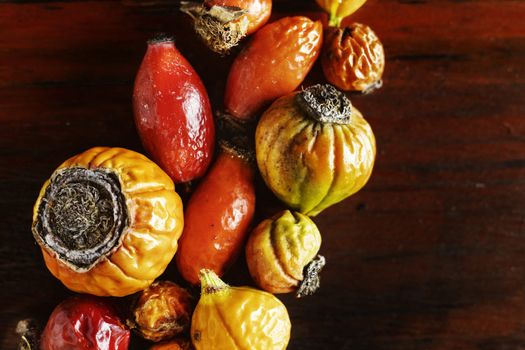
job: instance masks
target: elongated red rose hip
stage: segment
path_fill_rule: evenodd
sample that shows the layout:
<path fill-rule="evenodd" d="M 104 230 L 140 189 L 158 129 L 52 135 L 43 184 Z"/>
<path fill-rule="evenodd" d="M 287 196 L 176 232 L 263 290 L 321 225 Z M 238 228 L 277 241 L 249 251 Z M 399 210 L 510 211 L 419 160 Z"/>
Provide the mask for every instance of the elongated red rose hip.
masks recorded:
<path fill-rule="evenodd" d="M 322 24 L 301 16 L 286 17 L 266 25 L 254 34 L 247 46 L 237 57 L 232 66 L 227 80 L 224 103 L 226 112 L 239 119 L 248 120 L 254 118 L 257 111 L 277 98 L 293 92 L 302 82 L 312 67 L 319 54 L 322 42 Z"/>
<path fill-rule="evenodd" d="M 204 268 L 212 270 L 221 277 L 234 261 L 243 248 L 246 235 L 255 210 L 255 166 L 249 159 L 249 153 L 230 144 L 221 142 L 221 148 L 218 152 L 217 158 L 210 170 L 199 184 L 189 201 L 185 211 L 185 227 L 176 258 L 178 270 L 187 281 L 193 284 L 199 284 L 199 271 Z"/>
<path fill-rule="evenodd" d="M 152 157 L 170 176 L 177 183 L 186 182 L 204 175 L 212 156 L 215 137 L 214 121 L 208 96 L 202 81 L 188 62 L 177 49 L 172 39 L 163 37 L 149 41 L 147 51 L 137 74 L 134 87 L 133 98 L 133 107 L 136 125 L 143 144 Z"/>

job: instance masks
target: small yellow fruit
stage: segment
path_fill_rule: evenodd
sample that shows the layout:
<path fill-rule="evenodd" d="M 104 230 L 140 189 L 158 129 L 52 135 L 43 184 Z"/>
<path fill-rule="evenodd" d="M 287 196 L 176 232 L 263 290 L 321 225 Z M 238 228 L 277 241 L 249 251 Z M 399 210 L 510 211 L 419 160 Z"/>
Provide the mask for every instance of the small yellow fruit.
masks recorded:
<path fill-rule="evenodd" d="M 304 278 L 303 273 L 304 267 L 313 260 L 320 248 L 321 242 L 321 235 L 315 223 L 308 216 L 287 210 L 281 212 L 269 219 L 262 221 L 252 232 L 246 245 L 246 258 L 250 273 L 258 286 L 271 293 L 288 293 L 296 290 Z"/>
<path fill-rule="evenodd" d="M 224 283 L 213 271 L 202 269 L 201 274 L 201 297 L 192 317 L 191 335 L 193 344 L 197 350 L 281 350 L 286 348 L 290 338 L 291 324 L 286 308 L 274 295 L 248 287 L 231 287 Z"/>

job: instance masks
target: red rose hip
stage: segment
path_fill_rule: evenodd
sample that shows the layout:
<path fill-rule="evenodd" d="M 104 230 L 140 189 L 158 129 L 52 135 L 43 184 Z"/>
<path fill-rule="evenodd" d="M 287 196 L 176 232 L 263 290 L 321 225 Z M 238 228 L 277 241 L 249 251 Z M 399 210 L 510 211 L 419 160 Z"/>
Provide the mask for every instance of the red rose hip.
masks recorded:
<path fill-rule="evenodd" d="M 104 299 L 88 296 L 77 296 L 68 299 L 57 306 L 52 313 L 42 334 L 40 349 L 43 350 L 127 350 L 129 345 L 130 332 L 120 320 L 112 307 Z"/>
<path fill-rule="evenodd" d="M 285 17 L 266 25 L 255 33 L 247 45 L 234 61 L 230 70 L 225 89 L 224 104 L 227 113 L 240 120 L 254 120 L 258 111 L 276 99 L 292 92 L 301 84 L 312 67 L 320 52 L 322 41 L 322 25 L 320 21 L 315 22 L 303 16 Z"/>
<path fill-rule="evenodd" d="M 210 104 L 206 90 L 200 78 L 188 62 L 177 49 L 172 39 L 163 37 L 149 41 L 147 51 L 137 74 L 134 87 L 133 98 L 133 107 L 136 125 L 144 146 L 155 162 L 159 164 L 170 176 L 177 183 L 186 182 L 199 177 L 203 175 L 211 160 L 215 138 L 214 122 Z"/>
<path fill-rule="evenodd" d="M 255 166 L 250 159 L 249 152 L 236 146 L 231 143 L 221 142 L 221 147 L 216 160 L 208 173 L 203 179 L 192 195 L 185 210 L 185 226 L 176 257 L 177 267 L 183 278 L 192 284 L 199 284 L 199 271 L 204 268 L 212 270 L 221 277 L 238 256 L 243 247 L 246 235 L 255 210 Z"/>

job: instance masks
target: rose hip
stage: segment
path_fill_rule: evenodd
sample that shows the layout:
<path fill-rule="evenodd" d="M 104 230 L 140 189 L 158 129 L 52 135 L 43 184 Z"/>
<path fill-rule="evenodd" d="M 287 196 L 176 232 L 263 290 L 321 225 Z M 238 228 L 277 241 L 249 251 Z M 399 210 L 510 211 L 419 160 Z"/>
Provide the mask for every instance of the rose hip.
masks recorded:
<path fill-rule="evenodd" d="M 128 323 L 136 332 L 144 338 L 156 342 L 170 339 L 188 330 L 190 326 L 191 316 L 194 307 L 192 298 L 188 291 L 172 282 L 166 281 L 160 281 L 154 283 L 149 287 L 139 293 L 136 301 L 133 306 L 131 314 L 131 318 Z"/>
<path fill-rule="evenodd" d="M 214 270 L 219 276 L 224 273 L 242 249 L 249 225 L 253 217 L 255 208 L 254 164 L 243 156 L 236 150 L 223 144 L 217 159 L 209 172 L 199 185 L 189 201 L 185 211 L 185 225 L 176 259 L 179 272 L 189 282 L 193 284 L 199 284 L 199 271 L 204 268 Z"/>
<path fill-rule="evenodd" d="M 211 160 L 215 138 L 214 123 L 210 103 L 204 85 L 197 74 L 188 62 L 177 49 L 172 39 L 163 37 L 149 42 L 147 51 L 136 77 L 133 95 L 133 108 L 137 127 L 144 146 L 151 156 L 176 183 L 186 182 L 199 177 L 203 175 Z"/>
<path fill-rule="evenodd" d="M 227 113 L 238 119 L 247 120 L 254 119 L 257 112 L 263 107 L 277 98 L 292 92 L 300 85 L 312 67 L 320 52 L 322 41 L 322 25 L 320 21 L 315 22 L 305 17 L 299 16 L 295 17 L 286 17 L 266 25 L 255 33 L 245 49 L 241 52 L 232 65 L 227 81 L 225 93 L 224 105 Z"/>
<path fill-rule="evenodd" d="M 120 320 L 115 311 L 107 301 L 101 298 L 86 296 L 76 296 L 68 299 L 57 306 L 52 313 L 42 334 L 40 350 L 127 350 L 129 344 L 130 332 Z"/>

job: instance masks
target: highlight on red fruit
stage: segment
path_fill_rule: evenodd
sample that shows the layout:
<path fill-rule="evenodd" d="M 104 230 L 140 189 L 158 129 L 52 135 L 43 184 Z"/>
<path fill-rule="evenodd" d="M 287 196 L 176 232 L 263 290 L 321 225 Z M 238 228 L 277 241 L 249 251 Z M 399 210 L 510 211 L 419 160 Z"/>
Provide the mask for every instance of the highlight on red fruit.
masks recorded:
<path fill-rule="evenodd" d="M 250 42 L 234 61 L 228 76 L 225 93 L 224 105 L 227 113 L 238 119 L 247 120 L 254 119 L 257 112 L 277 98 L 293 92 L 302 82 L 312 67 L 320 53 L 323 29 L 320 21 L 315 22 L 306 17 L 297 16 L 295 17 L 286 17 L 266 25 L 254 34 Z"/>
<path fill-rule="evenodd" d="M 84 295 L 72 297 L 59 304 L 54 310 L 50 316 L 41 338 L 40 350 L 127 350 L 129 346 L 130 332 L 121 321 L 113 308 L 106 299 Z"/>
<path fill-rule="evenodd" d="M 251 155 L 245 150 L 228 143 L 221 143 L 221 148 L 216 160 L 208 173 L 199 184 L 189 201 L 185 211 L 185 225 L 176 256 L 177 267 L 184 279 L 193 284 L 199 284 L 199 271 L 204 268 L 212 270 L 221 277 L 230 265 L 234 262 L 242 249 L 255 211 L 255 165 Z"/>
<path fill-rule="evenodd" d="M 200 78 L 189 63 L 176 48 L 173 38 L 159 37 L 148 42 L 147 50 L 136 76 L 133 94 L 133 108 L 135 121 L 142 143 L 153 159 L 177 183 L 187 182 L 203 175 L 211 161 L 215 139 L 215 130 L 212 112 L 207 92 Z"/>

